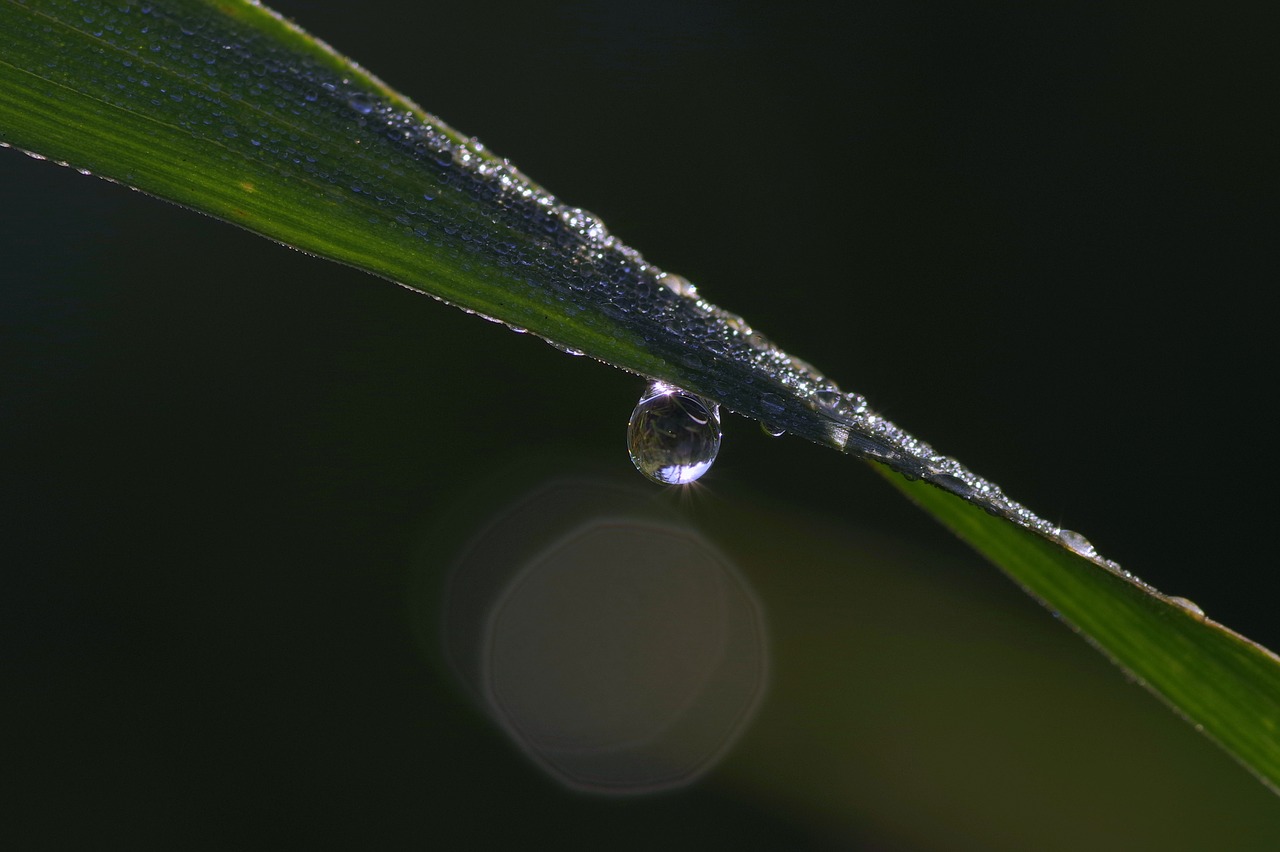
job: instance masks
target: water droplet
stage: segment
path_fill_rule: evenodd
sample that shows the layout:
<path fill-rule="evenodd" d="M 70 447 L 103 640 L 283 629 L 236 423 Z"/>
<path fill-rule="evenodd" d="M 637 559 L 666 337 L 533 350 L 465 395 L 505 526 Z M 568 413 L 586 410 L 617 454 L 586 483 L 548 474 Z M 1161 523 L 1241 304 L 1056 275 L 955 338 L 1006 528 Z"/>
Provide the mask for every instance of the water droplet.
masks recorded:
<path fill-rule="evenodd" d="M 632 462 L 639 471 L 652 480 L 665 484 L 682 484 L 696 481 L 710 468 L 716 457 L 721 443 L 719 405 L 662 382 L 652 382 L 645 391 L 631 416 L 628 426 L 628 446 Z"/>
<path fill-rule="evenodd" d="M 1089 540 L 1079 533 L 1066 529 L 1059 529 L 1058 538 L 1061 543 L 1074 552 L 1087 558 L 1096 558 L 1097 552 Z"/>
<path fill-rule="evenodd" d="M 554 348 L 564 353 L 574 356 L 583 356 L 585 353 L 581 350 L 550 340 L 546 341 Z"/>
<path fill-rule="evenodd" d="M 362 114 L 369 114 L 373 109 L 375 104 L 371 96 L 362 92 L 354 92 L 348 98 L 348 104 L 356 111 Z"/>
<path fill-rule="evenodd" d="M 697 287 L 682 276 L 671 273 L 664 273 L 659 280 L 666 287 L 676 295 L 687 298 L 696 298 L 698 295 Z"/>
<path fill-rule="evenodd" d="M 601 220 L 590 212 L 579 208 L 564 208 L 561 212 L 561 218 L 571 229 L 592 243 L 600 243 L 608 236 L 608 232 Z"/>
<path fill-rule="evenodd" d="M 827 388 L 816 391 L 813 396 L 818 405 L 825 409 L 832 410 L 836 409 L 844 399 L 841 393 L 838 389 Z"/>
<path fill-rule="evenodd" d="M 933 472 L 926 477 L 927 481 L 949 492 L 967 499 L 975 494 L 974 489 L 961 478 L 952 474 L 943 472 Z"/>
<path fill-rule="evenodd" d="M 785 434 L 785 429 L 768 423 L 761 420 L 760 427 L 764 433 L 772 437 L 779 437 Z"/>
<path fill-rule="evenodd" d="M 1202 608 L 1187 598 L 1176 596 L 1169 596 L 1168 601 L 1182 609 L 1195 618 L 1202 620 L 1206 617 Z"/>

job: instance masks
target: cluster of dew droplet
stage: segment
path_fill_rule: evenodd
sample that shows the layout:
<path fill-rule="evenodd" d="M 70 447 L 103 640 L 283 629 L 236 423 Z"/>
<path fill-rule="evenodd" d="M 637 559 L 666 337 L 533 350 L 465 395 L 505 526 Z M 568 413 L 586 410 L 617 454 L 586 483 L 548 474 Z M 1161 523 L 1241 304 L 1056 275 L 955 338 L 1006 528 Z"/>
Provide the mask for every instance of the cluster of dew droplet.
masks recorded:
<path fill-rule="evenodd" d="M 978 505 L 990 512 L 1052 539 L 1081 556 L 1119 572 L 1119 565 L 1100 556 L 1084 537 L 1046 521 L 1010 498 L 998 487 L 871 410 L 862 395 L 844 391 L 808 363 L 783 351 L 739 316 L 710 303 L 690 280 L 647 263 L 638 252 L 615 239 L 598 217 L 588 211 L 562 203 L 523 176 L 509 161 L 493 158 L 476 139 L 462 141 L 445 130 L 443 124 L 435 129 L 412 113 L 384 104 L 370 104 L 362 92 L 352 92 L 347 98 L 357 98 L 355 109 L 363 115 L 377 115 L 386 128 L 401 128 L 405 136 L 428 146 L 435 155 L 449 157 L 456 165 L 493 184 L 502 204 L 534 204 L 551 211 L 579 241 L 577 252 L 584 261 L 602 259 L 611 253 L 621 256 L 655 288 L 670 294 L 708 319 L 708 323 L 718 329 L 722 343 L 736 344 L 734 354 L 768 373 L 781 386 L 804 401 L 827 422 L 829 442 L 840 450 L 882 461 L 912 479 L 920 478 Z M 553 346 L 577 356 L 583 352 L 548 339 Z M 765 430 L 780 435 L 782 429 L 764 423 Z M 630 300 L 634 292 L 618 294 Z"/>
<path fill-rule="evenodd" d="M 536 232 L 580 273 L 566 278 L 565 289 L 604 298 L 598 307 L 622 316 L 638 309 L 651 326 L 677 334 L 694 333 L 715 357 L 742 364 L 769 377 L 776 388 L 757 392 L 762 410 L 784 411 L 783 391 L 819 415 L 825 425 L 827 442 L 842 451 L 879 460 L 909 477 L 923 479 L 1011 521 L 1053 539 L 1082 556 L 1116 570 L 1083 537 L 1041 519 L 983 479 L 872 411 L 862 396 L 844 391 L 803 360 L 788 354 L 738 316 L 709 303 L 689 280 L 647 263 L 638 252 L 616 240 L 593 213 L 563 203 L 524 176 L 514 165 L 489 153 L 477 139 L 467 139 L 410 103 L 391 100 L 373 77 L 360 80 L 335 75 L 330 67 L 294 54 L 280 54 L 248 30 L 210 28 L 206 19 L 193 25 L 155 13 L 149 5 L 106 7 L 98 19 L 82 18 L 92 35 L 114 49 L 128 84 L 100 94 L 106 101 L 126 107 L 179 103 L 177 124 L 195 135 L 208 135 L 224 146 L 237 146 L 278 168 L 329 184 L 335 193 L 374 200 L 368 220 L 405 228 L 429 243 L 439 228 L 451 239 L 481 242 L 484 229 L 432 214 L 433 195 L 410 198 L 377 171 L 404 179 L 406 165 L 383 159 L 357 179 L 344 164 L 359 148 L 360 138 L 339 157 L 326 141 L 286 131 L 264 119 L 256 126 L 243 126 L 224 111 L 223 99 L 266 104 L 302 117 L 319 109 L 341 114 L 354 126 L 418 161 L 440 168 L 457 189 L 488 200 L 490 209 Z M 179 85 L 159 85 L 145 60 L 150 55 L 163 55 L 166 67 L 188 75 Z M 489 245 L 498 254 L 520 255 L 518 246 Z M 214 64 L 239 69 L 231 75 L 209 73 Z M 548 339 L 556 347 L 577 356 L 579 349 Z M 540 258 L 519 256 L 512 263 L 535 264 Z M 521 333 L 527 329 L 479 314 Z M 764 428 L 772 435 L 783 431 L 764 419 Z M 604 270 L 624 270 L 611 281 Z M 579 309 L 566 299 L 565 311 Z"/>

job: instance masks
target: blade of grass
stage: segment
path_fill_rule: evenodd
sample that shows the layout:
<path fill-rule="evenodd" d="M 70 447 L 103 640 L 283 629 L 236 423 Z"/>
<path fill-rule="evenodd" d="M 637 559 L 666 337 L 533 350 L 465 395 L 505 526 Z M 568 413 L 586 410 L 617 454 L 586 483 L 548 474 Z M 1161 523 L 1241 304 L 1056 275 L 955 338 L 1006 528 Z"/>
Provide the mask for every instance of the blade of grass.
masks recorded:
<path fill-rule="evenodd" d="M 862 398 L 845 393 L 803 362 L 780 351 L 743 321 L 702 300 L 688 282 L 663 272 L 611 237 L 592 215 L 561 203 L 506 162 L 437 120 L 331 49 L 256 4 L 238 0 L 90 2 L 0 0 L 0 141 L 215 216 L 302 250 L 351 265 L 633 372 L 668 381 L 801 437 L 875 460 L 944 489 L 904 486 L 920 504 L 945 521 L 1116 661 L 1216 739 L 1274 788 L 1280 781 L 1280 759 L 1273 737 L 1280 711 L 1280 667 L 1273 655 L 1174 604 L 1101 559 L 1086 560 L 1062 548 L 1055 528 L 1008 499 L 996 488 L 868 410 Z"/>
<path fill-rule="evenodd" d="M 1280 656 L 1209 619 L 1189 601 L 1166 597 L 1121 571 L 1101 567 L 1038 536 L 1003 521 L 935 489 L 890 475 L 890 482 L 961 537 L 1141 684 L 1234 756 L 1274 792 L 1280 792 L 1280 675 Z"/>

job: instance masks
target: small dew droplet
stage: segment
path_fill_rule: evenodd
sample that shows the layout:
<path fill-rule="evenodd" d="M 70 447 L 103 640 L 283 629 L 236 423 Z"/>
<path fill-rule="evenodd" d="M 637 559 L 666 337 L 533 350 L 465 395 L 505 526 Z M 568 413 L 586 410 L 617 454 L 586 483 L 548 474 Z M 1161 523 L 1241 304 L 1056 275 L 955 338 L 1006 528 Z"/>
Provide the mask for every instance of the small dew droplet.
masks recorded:
<path fill-rule="evenodd" d="M 1059 529 L 1058 538 L 1061 543 L 1074 552 L 1087 558 L 1096 558 L 1098 554 L 1096 550 L 1089 540 L 1079 533 L 1066 529 Z"/>
<path fill-rule="evenodd" d="M 779 437 L 785 435 L 785 429 L 768 423 L 761 420 L 760 427 L 764 433 L 772 437 Z"/>
<path fill-rule="evenodd" d="M 932 472 L 925 478 L 930 482 L 946 491 L 967 499 L 974 495 L 974 488 L 961 478 L 952 474 L 941 472 Z"/>
<path fill-rule="evenodd" d="M 1193 617 L 1202 620 L 1206 617 L 1202 608 L 1189 599 L 1178 596 L 1170 596 L 1167 600 L 1185 611 Z"/>
<path fill-rule="evenodd" d="M 695 481 L 708 471 L 717 456 L 721 441 L 719 405 L 662 382 L 652 382 L 642 395 L 628 422 L 628 447 L 632 462 L 639 471 L 653 481 L 664 484 L 683 484 Z"/>
<path fill-rule="evenodd" d="M 374 101 L 370 96 L 362 92 L 354 92 L 348 98 L 348 105 L 357 112 L 363 114 L 369 114 L 374 109 Z"/>
<path fill-rule="evenodd" d="M 550 340 L 546 341 L 554 348 L 564 353 L 574 356 L 583 356 L 585 353 L 581 350 Z"/>
<path fill-rule="evenodd" d="M 590 212 L 579 208 L 563 208 L 561 212 L 561 218 L 571 229 L 592 243 L 601 243 L 608 235 L 608 231 L 600 219 Z"/>
<path fill-rule="evenodd" d="M 659 280 L 661 284 L 675 294 L 685 298 L 697 298 L 698 294 L 697 288 L 687 279 L 677 274 L 669 273 L 663 273 Z"/>
<path fill-rule="evenodd" d="M 843 401 L 843 396 L 839 390 L 827 388 L 815 391 L 813 397 L 819 406 L 825 409 L 832 410 L 836 409 Z"/>

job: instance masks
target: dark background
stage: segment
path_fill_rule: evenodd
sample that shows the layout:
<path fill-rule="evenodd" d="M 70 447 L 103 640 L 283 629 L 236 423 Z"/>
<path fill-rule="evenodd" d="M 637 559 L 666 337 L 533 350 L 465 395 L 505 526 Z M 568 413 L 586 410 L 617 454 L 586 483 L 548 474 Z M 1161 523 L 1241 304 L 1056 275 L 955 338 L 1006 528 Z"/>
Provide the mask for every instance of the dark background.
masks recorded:
<path fill-rule="evenodd" d="M 553 838 L 566 848 L 1078 848 L 1125 836 L 1125 847 L 1202 848 L 1231 817 L 1243 848 L 1270 848 L 1280 817 L 1273 797 L 858 463 L 729 417 L 721 458 L 701 489 L 668 499 L 740 560 L 759 588 L 777 643 L 774 690 L 738 754 L 688 793 L 610 802 L 566 793 L 536 773 L 471 706 L 421 642 L 419 591 L 444 573 L 468 529 L 549 474 L 628 473 L 622 433 L 639 381 L 350 270 L 301 255 L 198 215 L 5 151 L 1 157 L 0 435 L 4 448 L 0 621 L 13 724 L 4 790 L 47 838 L 123 836 L 184 846 L 285 843 L 518 848 Z M 1134 4 L 717 4 L 598 2 L 409 5 L 278 1 L 274 6 L 570 203 L 595 211 L 618 236 L 924 438 L 1165 592 L 1193 598 L 1213 618 L 1271 647 L 1280 646 L 1273 558 L 1271 357 L 1276 213 L 1274 22 L 1265 4 L 1220 8 Z M 811 714 L 847 701 L 869 715 Z M 919 682 L 918 696 L 886 690 L 888 680 Z M 859 637 L 857 620 L 879 618 L 884 630 Z"/>

